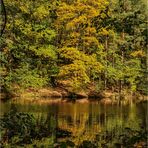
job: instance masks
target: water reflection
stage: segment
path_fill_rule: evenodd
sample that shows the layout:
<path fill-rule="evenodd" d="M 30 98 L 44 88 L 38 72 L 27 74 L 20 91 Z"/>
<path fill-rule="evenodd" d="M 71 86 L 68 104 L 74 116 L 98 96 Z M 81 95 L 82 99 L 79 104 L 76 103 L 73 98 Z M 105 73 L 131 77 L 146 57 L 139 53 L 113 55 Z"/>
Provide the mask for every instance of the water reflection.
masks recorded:
<path fill-rule="evenodd" d="M 136 130 L 140 129 L 142 126 L 146 128 L 146 104 L 135 104 L 123 106 L 111 105 L 103 105 L 96 102 L 92 102 L 84 104 L 78 103 L 69 103 L 47 104 L 49 105 L 43 104 L 42 105 L 36 104 L 23 104 L 18 102 L 12 103 L 13 102 L 1 103 L 1 114 L 9 111 L 12 106 L 15 106 L 19 112 L 25 112 L 31 114 L 33 114 L 38 121 L 43 121 L 47 125 L 48 125 L 52 132 L 54 139 L 54 143 L 65 141 L 72 141 L 75 145 L 79 145 L 86 141 L 104 141 L 105 144 L 107 141 L 111 141 L 111 144 L 118 142 L 118 139 L 113 137 L 118 137 L 123 134 L 125 128 Z M 68 133 L 64 133 L 65 130 Z M 63 136 L 67 134 L 69 136 Z"/>

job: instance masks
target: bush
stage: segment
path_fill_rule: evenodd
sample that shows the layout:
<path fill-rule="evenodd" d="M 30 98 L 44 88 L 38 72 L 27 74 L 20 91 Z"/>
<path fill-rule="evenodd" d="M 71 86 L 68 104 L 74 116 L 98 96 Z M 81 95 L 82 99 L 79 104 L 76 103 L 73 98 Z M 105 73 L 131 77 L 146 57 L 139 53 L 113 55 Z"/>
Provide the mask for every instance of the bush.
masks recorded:
<path fill-rule="evenodd" d="M 0 120 L 1 141 L 1 145 L 4 145 L 4 143 L 10 143 L 15 145 L 16 144 L 28 144 L 33 142 L 33 140 L 37 139 L 41 139 L 44 137 L 50 136 L 50 127 L 49 127 L 41 120 L 36 120 L 33 115 L 27 114 L 29 113 L 25 113 L 17 112 L 17 111 L 14 107 L 11 111 L 5 114 L 4 115 Z"/>

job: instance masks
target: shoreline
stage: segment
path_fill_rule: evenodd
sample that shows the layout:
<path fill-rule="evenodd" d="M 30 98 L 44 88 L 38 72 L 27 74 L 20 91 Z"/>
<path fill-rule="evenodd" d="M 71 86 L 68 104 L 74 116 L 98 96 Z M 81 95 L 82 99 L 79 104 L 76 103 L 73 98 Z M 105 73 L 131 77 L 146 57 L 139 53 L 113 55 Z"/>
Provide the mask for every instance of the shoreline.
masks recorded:
<path fill-rule="evenodd" d="M 120 94 L 116 92 L 111 92 L 110 90 L 99 92 L 87 92 L 89 91 L 84 92 L 74 93 L 68 92 L 63 89 L 55 88 L 44 88 L 36 90 L 30 89 L 26 90 L 20 93 L 8 94 L 0 92 L 0 100 L 2 101 L 6 101 L 10 99 L 13 99 L 20 98 L 21 100 L 25 100 L 31 102 L 36 102 L 51 103 L 57 103 L 62 102 L 60 103 L 67 102 L 72 102 L 87 103 L 91 101 L 98 101 L 104 104 L 117 104 L 121 102 L 125 102 L 127 103 L 132 101 L 137 103 L 138 102 L 148 101 L 148 96 L 145 96 L 138 93 L 132 95 L 129 93 L 125 93 Z"/>

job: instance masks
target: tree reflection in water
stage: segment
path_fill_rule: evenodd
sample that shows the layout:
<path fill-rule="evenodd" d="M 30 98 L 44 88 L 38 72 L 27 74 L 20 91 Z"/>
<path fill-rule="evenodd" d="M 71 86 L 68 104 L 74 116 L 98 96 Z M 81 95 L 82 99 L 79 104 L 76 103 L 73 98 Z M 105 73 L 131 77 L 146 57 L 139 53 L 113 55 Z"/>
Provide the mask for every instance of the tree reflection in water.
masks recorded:
<path fill-rule="evenodd" d="M 35 140 L 40 140 L 41 145 L 50 145 L 53 147 L 62 147 L 66 146 L 73 147 L 93 147 L 91 148 L 100 147 L 129 147 L 141 145 L 146 147 L 146 141 L 147 137 L 146 133 L 146 129 L 145 125 L 146 121 L 144 116 L 138 116 L 141 114 L 147 112 L 144 104 L 139 105 L 125 106 L 113 106 L 107 105 L 103 106 L 97 103 L 87 104 L 79 104 L 75 104 L 70 103 L 66 104 L 54 104 L 47 106 L 39 106 L 35 105 L 31 111 L 31 106 L 27 105 L 20 109 L 18 104 L 15 104 L 15 113 L 12 109 L 8 113 L 3 116 L 1 120 L 3 127 L 1 126 L 2 131 L 1 145 L 5 146 L 6 143 L 12 145 L 24 144 L 37 145 Z M 10 123 L 12 128 L 17 126 L 12 123 L 19 124 L 18 128 L 23 130 L 23 134 L 19 135 L 16 127 L 16 129 L 10 139 L 4 141 L 4 136 L 10 130 L 11 132 L 11 129 L 4 125 Z M 22 119 L 20 111 L 23 111 L 26 118 Z M 27 134 L 29 140 L 25 140 Z M 21 140 L 24 138 L 23 143 Z M 141 126 L 145 127 L 145 128 L 141 128 Z M 28 125 L 28 120 L 30 121 Z M 6 136 L 5 137 L 10 138 Z"/>

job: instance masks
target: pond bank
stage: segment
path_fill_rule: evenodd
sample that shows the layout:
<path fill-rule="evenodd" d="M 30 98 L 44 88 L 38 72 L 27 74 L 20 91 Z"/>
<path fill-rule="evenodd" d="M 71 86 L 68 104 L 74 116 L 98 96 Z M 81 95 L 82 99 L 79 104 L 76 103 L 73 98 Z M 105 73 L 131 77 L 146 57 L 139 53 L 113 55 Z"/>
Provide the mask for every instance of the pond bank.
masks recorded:
<path fill-rule="evenodd" d="M 131 93 L 123 92 L 119 94 L 120 93 L 110 91 L 110 90 L 99 92 L 89 91 L 85 91 L 87 92 L 82 91 L 78 93 L 72 93 L 60 88 L 43 88 L 45 89 L 40 89 L 36 90 L 32 89 L 28 89 L 20 93 L 15 93 L 11 95 L 9 95 L 5 93 L 0 93 L 0 99 L 2 100 L 6 100 L 9 98 L 22 98 L 23 100 L 36 102 L 45 103 L 51 103 L 68 102 L 72 102 L 87 103 L 91 100 L 99 101 L 100 103 L 107 104 L 115 104 L 121 102 L 126 102 L 126 103 L 131 101 L 131 97 L 132 99 L 132 101 L 137 102 L 147 101 L 148 100 L 148 96 L 141 95 L 138 93 L 133 94 L 135 95 L 131 95 Z"/>

